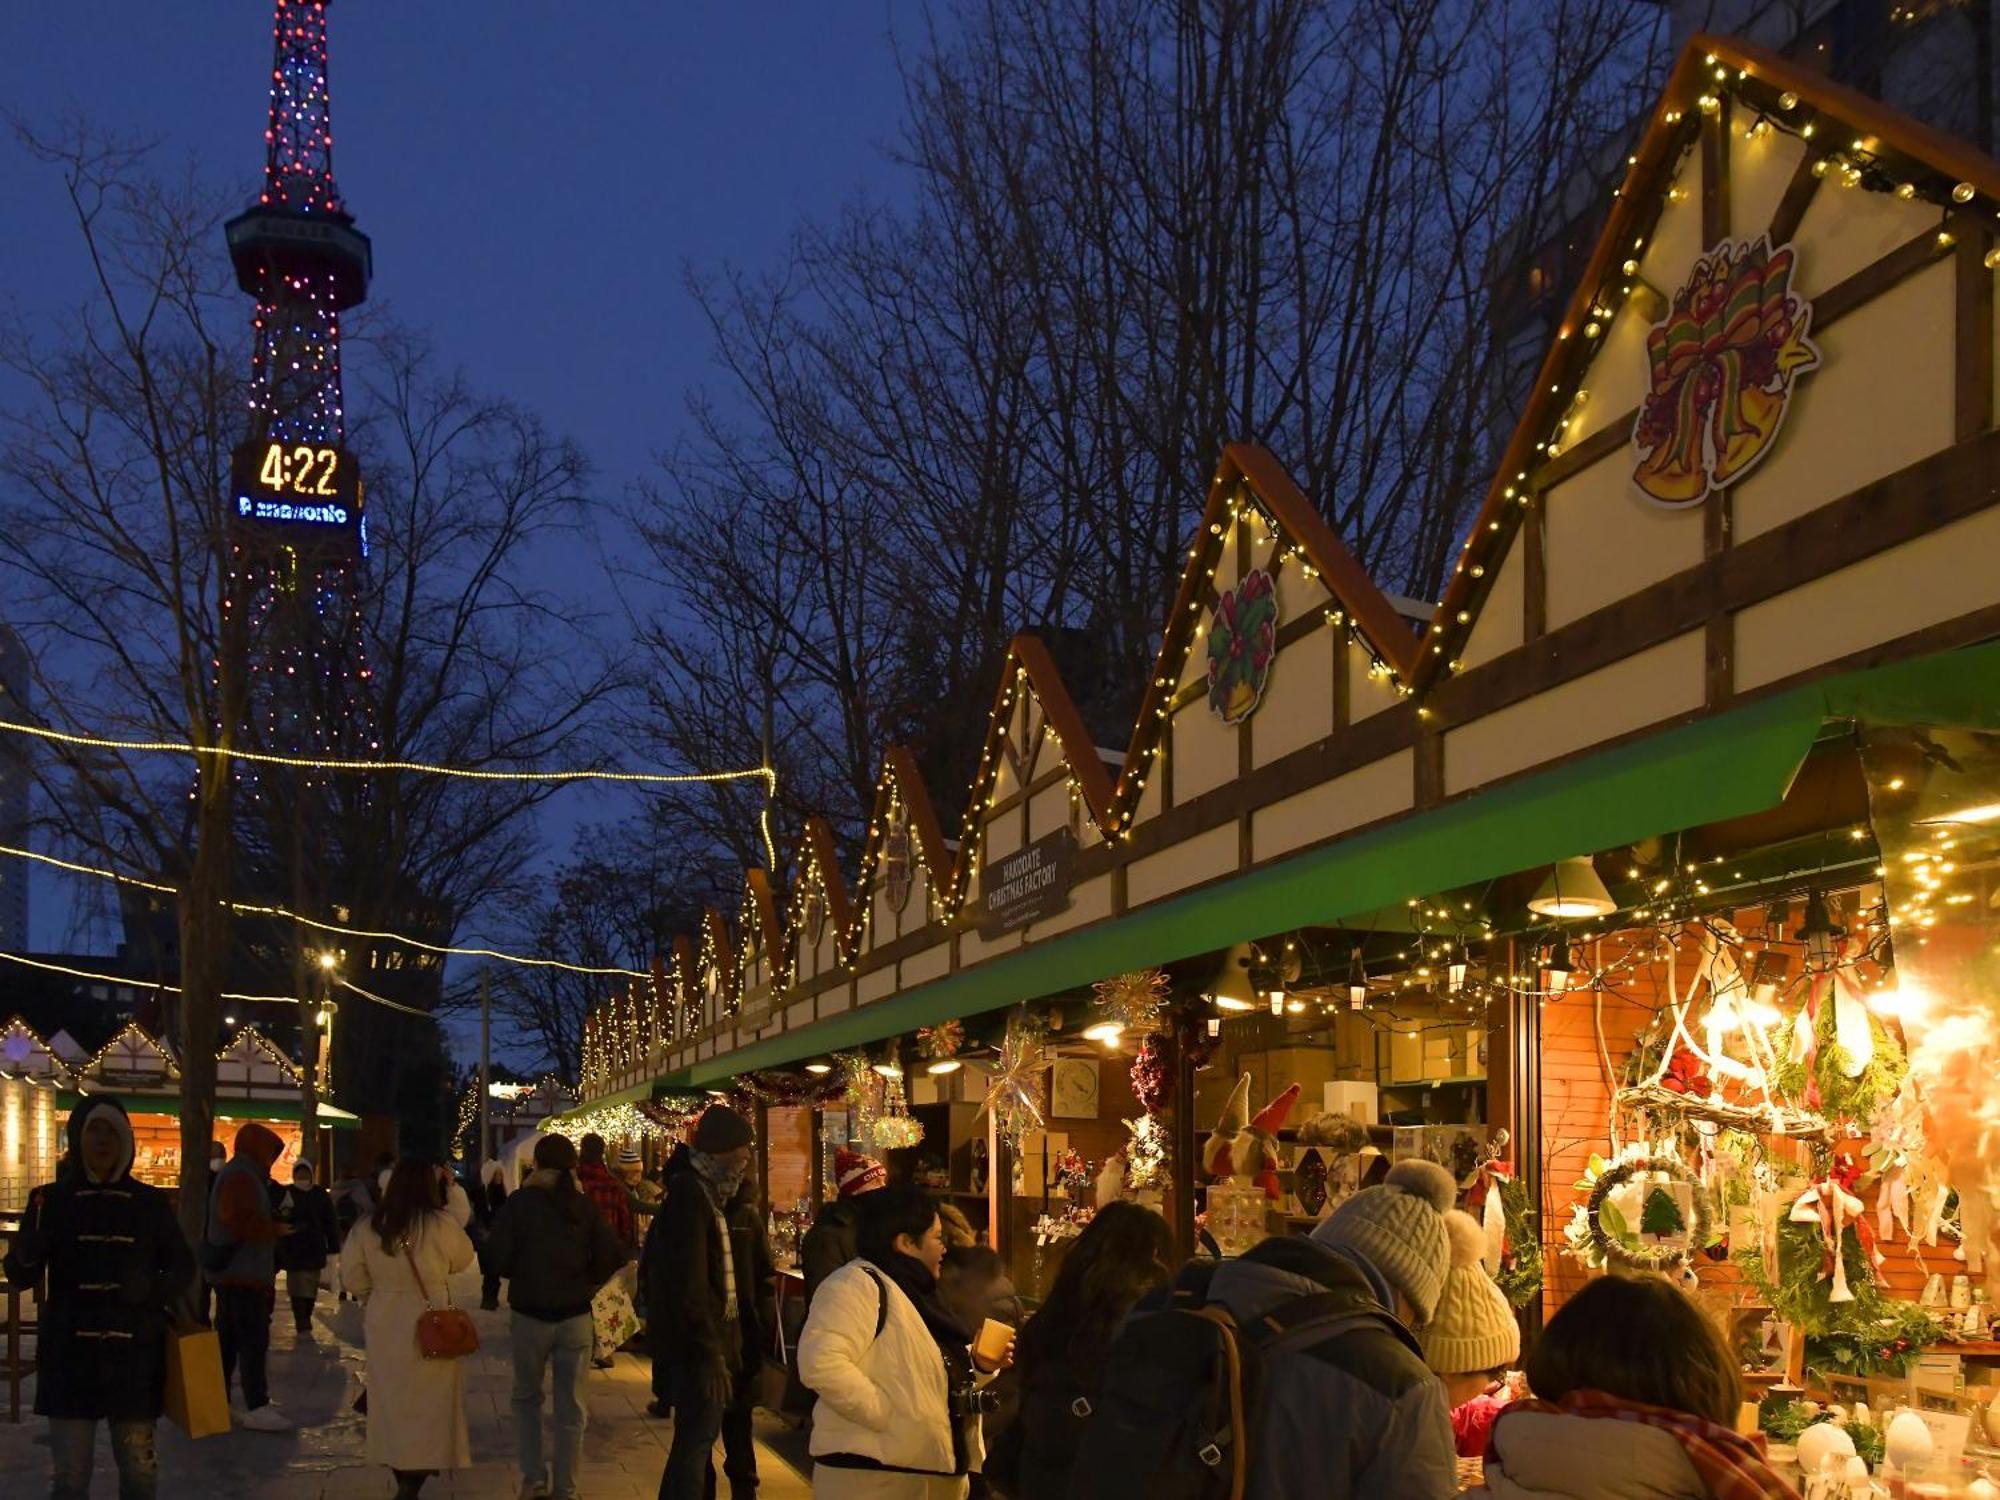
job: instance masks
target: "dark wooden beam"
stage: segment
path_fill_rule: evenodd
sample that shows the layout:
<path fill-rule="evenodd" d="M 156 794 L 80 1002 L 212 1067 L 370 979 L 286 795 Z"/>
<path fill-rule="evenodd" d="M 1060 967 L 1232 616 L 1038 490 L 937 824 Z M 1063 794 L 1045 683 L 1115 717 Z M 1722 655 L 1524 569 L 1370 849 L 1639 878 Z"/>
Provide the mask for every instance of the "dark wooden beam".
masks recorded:
<path fill-rule="evenodd" d="M 1954 377 L 1955 437 L 1962 442 L 1993 426 L 1994 380 L 1994 274 L 1984 263 L 1994 239 L 1985 226 L 1966 220 L 1955 223 L 1955 340 Z"/>
<path fill-rule="evenodd" d="M 1808 143 L 1781 197 L 1767 230 L 1769 243 L 1775 248 L 1789 242 L 1794 236 L 1823 179 L 1821 174 L 1813 170 L 1819 154 Z"/>
<path fill-rule="evenodd" d="M 1546 633 L 1548 592 L 1546 555 L 1545 496 L 1538 493 L 1527 507 L 1521 521 L 1519 542 L 1523 549 L 1523 642 L 1535 641 Z"/>
<path fill-rule="evenodd" d="M 1714 113 L 1704 116 L 1700 139 L 1702 173 L 1701 202 L 1703 249 L 1712 249 L 1730 235 L 1730 98 L 1723 94 Z"/>

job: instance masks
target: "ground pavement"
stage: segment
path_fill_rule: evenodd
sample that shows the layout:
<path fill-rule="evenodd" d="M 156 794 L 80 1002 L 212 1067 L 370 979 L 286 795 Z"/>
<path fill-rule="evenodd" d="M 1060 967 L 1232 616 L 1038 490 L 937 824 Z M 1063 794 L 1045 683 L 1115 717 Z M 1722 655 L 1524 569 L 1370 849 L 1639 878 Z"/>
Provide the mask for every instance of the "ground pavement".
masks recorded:
<path fill-rule="evenodd" d="M 302 1425 L 296 1433 L 276 1436 L 238 1430 L 192 1443 L 168 1420 L 158 1425 L 161 1500 L 374 1500 L 394 1494 L 389 1472 L 364 1461 L 364 1418 L 351 1410 L 365 1364 L 355 1304 L 336 1304 L 329 1290 L 320 1297 L 312 1342 L 294 1337 L 289 1306 L 281 1297 L 272 1329 L 271 1384 L 275 1400 Z M 584 1440 L 580 1488 L 585 1500 L 652 1500 L 663 1468 L 672 1423 L 644 1415 L 650 1392 L 647 1362 L 621 1353 L 612 1371 L 590 1371 L 585 1389 L 590 1421 Z M 474 1312 L 482 1347 L 468 1362 L 467 1397 L 473 1468 L 435 1476 L 423 1495 L 468 1500 L 512 1500 L 517 1491 L 510 1399 L 512 1384 L 507 1312 Z M 48 1456 L 44 1423 L 24 1413 L 21 1425 L 9 1425 L 0 1403 L 0 1494 L 22 1498 L 46 1494 Z M 767 1412 L 758 1411 L 760 1500 L 808 1500 L 811 1486 L 766 1443 L 798 1456 L 804 1446 Z M 115 1469 L 100 1429 L 92 1494 L 116 1495 Z M 451 1288 L 460 1306 L 477 1306 L 479 1280 L 475 1274 Z"/>

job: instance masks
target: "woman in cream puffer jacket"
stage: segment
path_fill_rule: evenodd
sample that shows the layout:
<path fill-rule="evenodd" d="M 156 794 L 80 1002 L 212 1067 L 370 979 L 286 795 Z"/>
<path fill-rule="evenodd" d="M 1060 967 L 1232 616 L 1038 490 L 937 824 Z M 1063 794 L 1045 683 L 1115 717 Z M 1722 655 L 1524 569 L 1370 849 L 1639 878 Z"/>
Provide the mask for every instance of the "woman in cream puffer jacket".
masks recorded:
<path fill-rule="evenodd" d="M 801 1381 L 819 1397 L 813 1416 L 811 1451 L 816 1458 L 832 1454 L 858 1455 L 894 1469 L 929 1471 L 915 1475 L 815 1467 L 815 1500 L 838 1494 L 880 1500 L 956 1500 L 967 1493 L 967 1480 L 951 1474 L 955 1463 L 946 1368 L 935 1341 L 909 1297 L 866 1262 L 856 1259 L 829 1276 L 818 1288 L 796 1353 Z"/>

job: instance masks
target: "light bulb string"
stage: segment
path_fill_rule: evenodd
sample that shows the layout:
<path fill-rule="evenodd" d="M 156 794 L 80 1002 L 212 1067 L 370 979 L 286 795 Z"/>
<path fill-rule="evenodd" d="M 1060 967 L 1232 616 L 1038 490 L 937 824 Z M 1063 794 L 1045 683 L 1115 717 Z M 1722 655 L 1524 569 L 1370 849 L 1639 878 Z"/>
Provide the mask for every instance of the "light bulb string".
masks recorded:
<path fill-rule="evenodd" d="M 763 780 L 769 794 L 776 795 L 777 770 L 767 765 L 722 771 L 673 773 L 584 768 L 552 771 L 479 769 L 405 760 L 374 761 L 329 759 L 169 741 L 142 741 L 74 733 L 0 719 L 0 730 L 76 747 L 206 757 L 334 773 L 370 774 L 385 772 L 409 772 L 483 781 L 561 783 L 592 780 L 661 785 L 713 784 L 752 779 Z"/>
<path fill-rule="evenodd" d="M 578 974 L 651 980 L 649 972 L 617 966 L 594 966 L 577 964 L 564 960 L 519 955 L 489 948 L 445 945 L 391 931 L 352 928 L 311 918 L 280 906 L 229 902 L 219 903 L 235 914 L 277 917 L 324 933 L 358 939 L 394 942 L 442 955 L 488 959 L 522 966 L 554 969 Z M 178 898 L 181 893 L 177 887 L 1 843 L 0 855 L 11 855 L 71 872 Z"/>

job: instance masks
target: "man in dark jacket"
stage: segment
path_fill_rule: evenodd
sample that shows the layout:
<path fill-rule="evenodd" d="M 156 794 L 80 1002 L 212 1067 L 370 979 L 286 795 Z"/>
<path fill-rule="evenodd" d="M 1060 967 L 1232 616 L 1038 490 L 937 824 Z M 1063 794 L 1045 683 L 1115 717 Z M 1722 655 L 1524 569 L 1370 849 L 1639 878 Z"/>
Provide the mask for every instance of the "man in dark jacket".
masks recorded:
<path fill-rule="evenodd" d="M 279 1191 L 273 1210 L 280 1224 L 289 1224 L 292 1232 L 277 1242 L 275 1258 L 277 1268 L 284 1271 L 297 1335 L 308 1340 L 313 1336 L 313 1312 L 325 1265 L 341 1248 L 339 1230 L 330 1193 L 315 1182 L 311 1164 L 301 1160 L 294 1165 L 291 1184 Z"/>
<path fill-rule="evenodd" d="M 237 1130 L 234 1155 L 212 1183 L 205 1236 L 208 1246 L 228 1254 L 220 1269 L 208 1273 L 216 1294 L 216 1322 L 225 1386 L 239 1374 L 244 1411 L 242 1425 L 255 1431 L 286 1432 L 296 1425 L 270 1401 L 266 1374 L 270 1324 L 275 1298 L 276 1242 L 292 1231 L 272 1214 L 269 1174 L 284 1146 L 281 1138 L 265 1127 L 251 1121 Z"/>
<path fill-rule="evenodd" d="M 758 1482 L 753 1426 L 757 1378 L 776 1331 L 775 1268 L 764 1218 L 757 1205 L 756 1182 L 747 1172 L 725 1210 L 735 1274 L 742 1360 L 732 1397 L 723 1414 L 721 1432 L 725 1456 L 724 1473 L 730 1482 L 731 1500 L 754 1500 Z"/>
<path fill-rule="evenodd" d="M 185 1296 L 193 1281 L 194 1259 L 164 1193 L 132 1179 L 133 1135 L 123 1106 L 113 1097 L 87 1095 L 71 1112 L 68 1124 L 71 1170 L 40 1191 L 5 1260 L 6 1276 L 17 1285 L 36 1285 L 47 1274 L 36 1354 L 37 1381 L 34 1411 L 48 1419 L 55 1500 L 79 1500 L 88 1495 L 97 1421 L 107 1422 L 123 1500 L 151 1500 L 158 1487 L 153 1431 L 164 1404 L 169 1309 Z"/>
<path fill-rule="evenodd" d="M 490 1232 L 507 1197 L 503 1169 L 497 1160 L 489 1159 L 482 1163 L 480 1170 L 480 1189 L 472 1195 L 475 1217 L 484 1239 Z M 499 1307 L 498 1295 L 502 1276 L 494 1267 L 482 1243 L 481 1253 L 482 1285 L 481 1309 L 495 1310 Z"/>
<path fill-rule="evenodd" d="M 523 1495 L 542 1494 L 541 1404 L 545 1370 L 554 1365 L 555 1449 L 553 1459 L 554 1496 L 574 1497 L 577 1465 L 587 1417 L 582 1391 L 592 1345 L 591 1303 L 598 1289 L 626 1263 L 626 1251 L 572 1177 L 577 1161 L 574 1145 L 560 1135 L 546 1135 L 534 1147 L 535 1169 L 521 1188 L 503 1201 L 485 1240 L 484 1255 L 489 1274 L 508 1279 L 514 1373 L 512 1401 Z"/>
<path fill-rule="evenodd" d="M 1443 1167 L 1415 1160 L 1397 1163 L 1381 1185 L 1357 1192 L 1306 1238 L 1274 1238 L 1214 1270 L 1208 1294 L 1245 1325 L 1298 1298 L 1329 1293 L 1340 1299 L 1327 1316 L 1371 1311 L 1375 1316 L 1316 1341 L 1307 1334 L 1272 1353 L 1251 1445 L 1249 1500 L 1287 1500 L 1306 1495 L 1338 1496 L 1343 1500 L 1446 1500 L 1457 1493 L 1455 1446 L 1441 1383 L 1428 1369 L 1406 1325 L 1422 1327 L 1433 1315 L 1451 1263 L 1443 1215 L 1453 1204 L 1457 1185 Z"/>
<path fill-rule="evenodd" d="M 749 1121 L 733 1110 L 719 1104 L 703 1112 L 690 1142 L 670 1160 L 666 1195 L 647 1236 L 641 1266 L 649 1314 L 648 1345 L 656 1364 L 668 1362 L 667 1392 L 675 1414 L 672 1445 L 659 1491 L 659 1500 L 702 1500 L 713 1478 L 709 1459 L 743 1364 L 739 1276 L 750 1272 L 736 1265 L 725 1209 L 750 1163 L 754 1133 Z"/>

